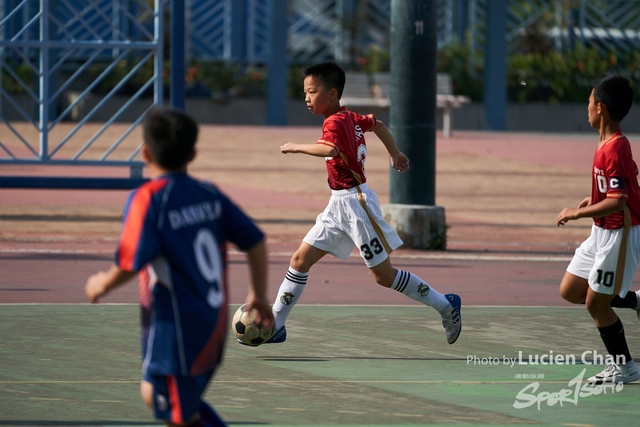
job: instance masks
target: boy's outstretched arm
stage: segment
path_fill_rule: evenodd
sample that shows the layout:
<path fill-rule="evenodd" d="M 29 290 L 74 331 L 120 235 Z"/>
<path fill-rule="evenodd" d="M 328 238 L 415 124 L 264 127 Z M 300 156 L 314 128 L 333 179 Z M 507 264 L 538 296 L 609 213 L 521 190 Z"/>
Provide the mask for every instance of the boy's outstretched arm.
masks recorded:
<path fill-rule="evenodd" d="M 398 150 L 393 136 L 390 131 L 383 122 L 378 119 L 376 125 L 373 129 L 373 131 L 382 142 L 390 155 L 392 167 L 399 172 L 406 172 L 409 168 L 409 160 L 403 153 Z"/>
<path fill-rule="evenodd" d="M 335 157 L 338 153 L 336 149 L 328 145 L 320 144 L 316 143 L 312 144 L 306 144 L 286 143 L 280 147 L 281 153 L 285 154 L 292 153 L 301 153 L 319 157 Z"/>
<path fill-rule="evenodd" d="M 266 297 L 267 283 L 267 252 L 265 240 L 263 239 L 252 247 L 247 252 L 247 256 L 249 264 L 251 279 L 251 283 L 246 301 L 249 310 L 256 309 L 258 313 L 254 321 L 259 327 L 269 327 L 275 323 L 271 307 Z"/>
<path fill-rule="evenodd" d="M 88 299 L 92 303 L 97 303 L 99 298 L 105 295 L 113 289 L 125 283 L 138 274 L 138 271 L 128 271 L 122 270 L 114 264 L 108 271 L 101 271 L 89 277 L 85 286 L 85 293 Z"/>

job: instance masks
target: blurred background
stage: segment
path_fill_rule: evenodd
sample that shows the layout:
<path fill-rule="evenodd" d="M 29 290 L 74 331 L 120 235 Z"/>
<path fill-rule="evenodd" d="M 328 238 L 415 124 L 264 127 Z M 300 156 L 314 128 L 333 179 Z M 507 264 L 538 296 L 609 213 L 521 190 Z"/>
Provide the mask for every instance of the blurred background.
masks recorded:
<path fill-rule="evenodd" d="M 114 109 L 132 99 L 152 99 L 155 89 L 163 103 L 169 99 L 172 51 L 171 42 L 179 25 L 171 22 L 174 9 L 183 13 L 184 67 L 186 106 L 203 123 L 236 124 L 278 124 L 301 125 L 318 123 L 302 106 L 301 71 L 305 66 L 325 60 L 338 61 L 347 71 L 373 75 L 390 71 L 391 0 L 71 0 L 8 0 L 0 1 L 1 115 L 5 120 L 22 120 L 37 113 L 43 95 L 51 98 L 49 113 L 63 121 L 108 121 Z M 585 118 L 586 104 L 593 80 L 609 72 L 620 72 L 631 78 L 637 101 L 640 97 L 640 0 L 433 0 L 433 9 L 437 15 L 437 70 L 450 76 L 452 93 L 470 98 L 452 118 L 453 129 L 485 130 L 484 110 L 489 95 L 485 86 L 488 58 L 496 59 L 501 72 L 505 73 L 506 102 L 504 123 L 493 130 L 574 132 L 589 130 Z M 284 96 L 289 99 L 286 118 L 275 123 L 269 120 L 266 102 L 270 64 L 276 62 L 286 67 Z M 501 22 L 499 38 L 505 46 L 491 53 L 486 42 L 492 16 Z M 135 121 L 143 108 L 132 102 L 114 121 Z M 281 36 L 286 44 L 275 61 L 272 38 Z M 48 94 L 41 94 L 43 72 L 47 71 Z M 105 97 L 109 98 L 101 108 L 111 108 L 108 113 L 92 109 Z M 20 105 L 25 115 L 15 110 Z"/>

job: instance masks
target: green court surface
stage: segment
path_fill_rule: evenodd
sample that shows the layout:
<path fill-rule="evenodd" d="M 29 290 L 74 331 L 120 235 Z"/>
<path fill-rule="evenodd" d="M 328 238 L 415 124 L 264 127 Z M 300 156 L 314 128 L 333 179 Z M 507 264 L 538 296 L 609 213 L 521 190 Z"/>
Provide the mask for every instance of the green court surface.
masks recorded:
<path fill-rule="evenodd" d="M 321 426 L 496 425 L 637 426 L 640 382 L 615 388 L 586 388 L 585 379 L 603 368 L 592 364 L 593 356 L 604 357 L 605 352 L 596 329 L 584 308 L 517 307 L 463 307 L 463 331 L 458 344 L 448 346 L 437 313 L 421 306 L 297 306 L 287 324 L 287 343 L 250 348 L 238 345 L 230 334 L 225 361 L 204 397 L 231 426 Z M 138 307 L 130 305 L 0 305 L 0 426 L 157 426 L 139 397 L 140 360 L 139 355 Z M 640 325 L 634 311 L 620 311 L 632 353 L 640 356 Z M 515 409 L 514 402 L 526 407 Z"/>

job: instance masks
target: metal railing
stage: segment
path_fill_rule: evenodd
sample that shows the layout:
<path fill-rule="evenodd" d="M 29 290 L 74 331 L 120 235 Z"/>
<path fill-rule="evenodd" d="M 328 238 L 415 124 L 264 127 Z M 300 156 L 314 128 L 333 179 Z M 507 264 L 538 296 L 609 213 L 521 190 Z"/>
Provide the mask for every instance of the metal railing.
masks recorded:
<path fill-rule="evenodd" d="M 555 50 L 571 49 L 578 45 L 593 46 L 604 52 L 613 49 L 625 51 L 640 48 L 640 0 L 507 0 L 508 51 L 513 52 L 522 48 L 524 36 L 529 31 L 538 31 L 550 40 Z M 290 0 L 288 14 L 289 21 L 288 40 L 289 61 L 293 63 L 311 63 L 323 60 L 335 60 L 345 64 L 353 64 L 372 47 L 389 51 L 391 0 Z M 268 41 L 268 0 L 189 0 L 192 13 L 189 57 L 265 64 Z M 483 54 L 487 0 L 438 0 L 438 44 L 440 48 L 456 41 L 468 43 L 473 52 Z"/>
<path fill-rule="evenodd" d="M 24 165 L 87 166 L 117 166 L 130 168 L 129 178 L 120 179 L 95 177 L 70 178 L 61 181 L 34 177 L 0 177 L 0 186 L 18 186 L 29 187 L 59 185 L 72 188 L 129 188 L 141 183 L 143 162 L 135 159 L 140 149 L 140 139 L 132 140 L 131 134 L 141 121 L 145 111 L 134 121 L 121 128 L 120 135 L 112 135 L 118 118 L 137 100 L 146 99 L 147 109 L 162 103 L 163 37 L 163 2 L 158 0 L 152 7 L 144 0 L 107 0 L 87 2 L 66 0 L 23 0 L 3 3 L 4 13 L 0 20 L 0 84 L 0 125 L 4 128 L 0 134 L 0 164 Z M 124 102 L 113 101 L 125 88 L 129 91 Z M 93 120 L 101 123 L 98 129 L 86 130 Z M 35 134 L 39 144 L 32 143 Z M 99 139 L 101 147 L 94 147 Z"/>

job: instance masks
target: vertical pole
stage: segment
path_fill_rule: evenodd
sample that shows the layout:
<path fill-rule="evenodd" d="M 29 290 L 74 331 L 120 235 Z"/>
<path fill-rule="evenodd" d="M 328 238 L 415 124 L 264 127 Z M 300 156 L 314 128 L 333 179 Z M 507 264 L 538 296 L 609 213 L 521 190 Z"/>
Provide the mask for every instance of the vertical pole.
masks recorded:
<path fill-rule="evenodd" d="M 246 0 L 236 0 L 231 2 L 230 3 L 230 20 L 231 24 L 230 33 L 231 40 L 230 41 L 230 53 L 229 58 L 224 58 L 244 64 L 246 60 L 246 37 L 247 31 L 245 23 L 246 23 Z"/>
<path fill-rule="evenodd" d="M 5 28 L 0 31 L 0 40 L 4 41 L 6 39 L 10 39 L 10 28 L 11 22 L 7 22 L 4 26 Z M 8 2 L 2 1 L 0 4 L 0 20 L 4 19 L 7 14 L 10 13 L 9 6 Z M 5 48 L 0 46 L 0 64 L 3 68 L 5 65 Z M 3 116 L 3 97 L 0 97 L 0 117 Z M 0 87 L 3 87 L 2 76 L 4 72 L 0 72 Z"/>
<path fill-rule="evenodd" d="M 353 67 L 356 63 L 356 46 L 358 42 L 358 32 L 360 25 L 357 21 L 356 12 L 357 7 L 354 0 L 341 0 L 336 3 L 337 17 L 340 25 L 338 49 L 339 55 L 336 59 L 345 66 L 349 68 Z"/>
<path fill-rule="evenodd" d="M 233 56 L 234 28 L 234 15 L 233 0 L 223 0 L 223 16 L 222 31 L 223 37 L 222 58 L 226 61 L 231 61 Z"/>
<path fill-rule="evenodd" d="M 49 57 L 50 53 L 49 48 L 49 35 L 50 28 L 49 23 L 50 15 L 49 1 L 45 0 L 40 0 L 40 8 L 41 12 L 40 23 L 40 40 L 39 73 L 39 125 L 40 147 L 39 152 L 40 160 L 44 161 L 48 160 L 48 127 L 50 110 L 49 107 L 49 95 L 50 91 L 49 84 Z"/>
<path fill-rule="evenodd" d="M 454 34 L 458 40 L 459 43 L 464 43 L 465 39 L 466 31 L 468 27 L 468 0 L 456 0 L 453 7 L 454 23 Z"/>
<path fill-rule="evenodd" d="M 346 55 L 346 38 L 347 38 L 345 25 L 343 0 L 336 0 L 336 3 L 334 7 L 336 19 L 336 30 L 334 30 L 333 49 L 333 55 L 337 63 L 344 64 Z"/>
<path fill-rule="evenodd" d="M 154 32 L 155 54 L 155 59 L 154 68 L 156 81 L 154 85 L 154 104 L 158 106 L 163 104 L 163 83 L 164 51 L 164 13 L 163 0 L 155 0 L 154 11 Z"/>
<path fill-rule="evenodd" d="M 581 47 L 585 47 L 585 15 L 586 17 L 585 8 L 585 2 L 584 0 L 580 0 L 579 7 L 579 13 L 578 11 L 579 17 L 578 19 L 579 25 L 580 41 Z"/>
<path fill-rule="evenodd" d="M 487 0 L 486 29 L 484 87 L 485 130 L 501 131 L 506 129 L 506 100 L 507 96 L 506 87 L 506 0 Z"/>
<path fill-rule="evenodd" d="M 112 3 L 112 7 L 111 14 L 112 12 L 111 27 L 111 35 L 110 33 L 111 40 L 120 40 L 120 36 L 121 30 L 120 26 L 122 24 L 120 20 L 121 6 L 120 1 L 116 1 Z M 113 51 L 113 58 L 117 57 L 120 53 L 120 49 L 116 48 Z"/>
<path fill-rule="evenodd" d="M 130 24 L 129 20 L 125 20 L 127 21 L 126 28 L 126 33 L 130 40 L 139 40 L 140 34 L 137 25 Z M 132 16 L 138 16 L 140 6 L 138 5 L 136 1 L 128 2 L 126 6 L 128 10 Z"/>
<path fill-rule="evenodd" d="M 172 107 L 184 110 L 185 108 L 185 44 L 185 0 L 171 0 L 170 28 L 170 103 Z"/>
<path fill-rule="evenodd" d="M 563 6 L 558 4 L 554 7 L 556 7 L 555 13 L 557 33 L 555 37 L 555 48 L 558 53 L 562 50 L 563 28 Z"/>
<path fill-rule="evenodd" d="M 573 6 L 569 9 L 568 16 L 567 30 L 568 36 L 568 51 L 574 50 L 576 46 L 576 36 L 575 31 L 577 26 L 578 18 L 579 14 L 577 9 Z"/>
<path fill-rule="evenodd" d="M 404 246 L 419 249 L 446 249 L 446 227 L 444 209 L 435 205 L 435 136 L 436 98 L 437 0 L 391 0 L 391 94 L 390 129 L 395 138 L 398 147 L 410 160 L 410 169 L 402 174 L 390 169 L 390 204 L 382 207 L 385 218 L 403 240 Z"/>
<path fill-rule="evenodd" d="M 401 174 L 391 171 L 390 188 L 390 203 L 433 205 L 435 201 L 435 150 L 436 80 L 437 25 L 436 18 L 436 0 L 391 0 L 391 90 L 390 97 L 391 108 L 390 115 L 390 128 L 400 150 L 407 155 L 411 163 L 409 171 Z"/>
<path fill-rule="evenodd" d="M 287 120 L 288 101 L 287 86 L 287 34 L 288 30 L 287 7 L 287 0 L 269 0 L 269 43 L 268 66 L 267 91 L 267 125 L 287 125 Z"/>
<path fill-rule="evenodd" d="M 468 63 L 469 70 L 470 72 L 475 69 L 475 60 L 474 60 L 477 49 L 477 28 L 476 30 L 477 22 L 476 18 L 477 14 L 477 7 L 476 0 L 470 0 L 469 10 L 468 15 L 468 28 L 470 29 L 468 42 L 469 46 L 469 51 L 470 59 Z"/>

